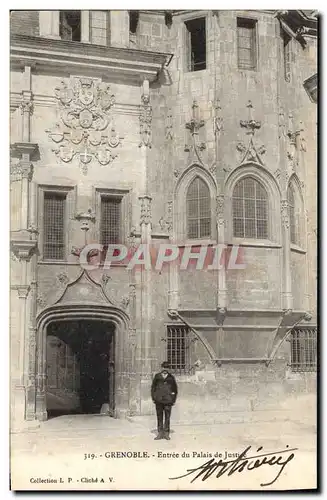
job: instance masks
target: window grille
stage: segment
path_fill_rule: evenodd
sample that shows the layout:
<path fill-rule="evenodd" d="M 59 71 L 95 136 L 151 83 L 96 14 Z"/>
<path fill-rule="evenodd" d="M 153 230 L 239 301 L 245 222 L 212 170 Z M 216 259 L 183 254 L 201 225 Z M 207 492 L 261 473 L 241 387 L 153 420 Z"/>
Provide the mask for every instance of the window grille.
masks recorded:
<path fill-rule="evenodd" d="M 91 43 L 101 45 L 108 46 L 108 25 L 107 12 L 99 10 L 100 11 L 90 11 L 90 27 Z"/>
<path fill-rule="evenodd" d="M 43 233 L 44 237 L 43 246 L 43 259 L 48 260 L 63 260 L 65 255 L 65 212 L 66 194 L 60 193 L 44 192 L 44 210 Z"/>
<path fill-rule="evenodd" d="M 289 185 L 287 194 L 288 194 L 287 198 L 288 198 L 289 219 L 290 227 L 290 239 L 291 243 L 296 244 L 298 243 L 298 239 L 297 228 L 295 213 L 295 201 L 294 190 L 292 186 L 290 186 Z"/>
<path fill-rule="evenodd" d="M 200 19 L 195 19 L 185 22 L 187 33 L 188 68 L 188 71 L 197 71 L 206 69 L 206 25 L 205 18 L 198 18 Z"/>
<path fill-rule="evenodd" d="M 291 346 L 291 370 L 295 372 L 315 372 L 317 369 L 317 328 L 297 328 L 293 330 L 290 338 Z"/>
<path fill-rule="evenodd" d="M 234 188 L 232 201 L 233 209 L 233 233 L 235 237 L 258 239 L 268 239 L 268 203 L 266 190 L 258 181 L 251 177 L 246 177 L 238 182 Z"/>
<path fill-rule="evenodd" d="M 237 18 L 237 33 L 238 55 L 238 67 L 241 69 L 256 69 L 257 62 L 256 45 L 256 21 L 249 19 L 243 19 Z"/>
<path fill-rule="evenodd" d="M 171 368 L 174 372 L 181 373 L 190 372 L 190 345 L 189 328 L 185 326 L 177 325 L 173 326 L 167 326 L 167 360 Z"/>
<path fill-rule="evenodd" d="M 101 225 L 100 229 L 101 237 L 101 244 L 105 246 L 111 244 L 120 243 L 120 239 L 121 209 L 121 199 L 117 198 L 109 197 L 101 197 Z"/>
<path fill-rule="evenodd" d="M 209 189 L 206 183 L 198 177 L 196 177 L 189 186 L 186 199 L 187 211 L 187 232 L 188 238 L 202 238 L 211 237 L 211 218 L 210 195 Z"/>

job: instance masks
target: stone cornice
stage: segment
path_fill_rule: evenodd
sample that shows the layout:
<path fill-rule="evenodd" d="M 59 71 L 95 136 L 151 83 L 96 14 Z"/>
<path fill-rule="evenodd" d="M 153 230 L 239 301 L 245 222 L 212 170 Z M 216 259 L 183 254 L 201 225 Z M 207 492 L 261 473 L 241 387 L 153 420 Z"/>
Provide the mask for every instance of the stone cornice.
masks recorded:
<path fill-rule="evenodd" d="M 121 80 L 138 83 L 146 79 L 152 82 L 156 80 L 158 75 L 163 68 L 169 64 L 173 54 L 124 48 L 108 47 L 83 43 L 21 35 L 11 35 L 11 68 L 16 69 L 29 65 L 47 73 L 59 71 L 72 74 L 79 74 L 95 76 L 108 76 L 112 80 Z"/>

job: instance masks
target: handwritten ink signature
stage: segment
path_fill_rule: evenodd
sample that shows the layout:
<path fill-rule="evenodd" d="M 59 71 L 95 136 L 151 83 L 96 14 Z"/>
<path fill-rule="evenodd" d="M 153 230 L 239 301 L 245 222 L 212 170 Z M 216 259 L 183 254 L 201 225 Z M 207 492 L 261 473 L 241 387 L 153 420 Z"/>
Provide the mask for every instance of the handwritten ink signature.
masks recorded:
<path fill-rule="evenodd" d="M 250 450 L 252 446 L 249 446 L 235 459 L 227 461 L 221 459 L 217 462 L 214 458 L 208 461 L 196 468 L 192 469 L 187 469 L 187 473 L 177 477 L 169 478 L 169 479 L 174 480 L 195 474 L 197 474 L 192 478 L 191 483 L 202 476 L 201 480 L 204 481 L 208 479 L 211 475 L 217 471 L 216 478 L 220 477 L 226 473 L 229 477 L 237 471 L 242 472 L 245 470 L 254 470 L 264 465 L 275 466 L 279 466 L 280 468 L 275 478 L 271 481 L 267 483 L 261 483 L 260 486 L 270 486 L 277 480 L 287 465 L 294 457 L 294 453 L 289 452 L 297 451 L 297 448 L 289 449 L 288 444 L 285 450 L 271 453 L 266 453 L 250 456 L 245 456 Z M 289 455 L 284 461 L 282 455 L 286 453 L 290 453 Z M 261 445 L 256 451 L 259 452 L 264 448 Z"/>

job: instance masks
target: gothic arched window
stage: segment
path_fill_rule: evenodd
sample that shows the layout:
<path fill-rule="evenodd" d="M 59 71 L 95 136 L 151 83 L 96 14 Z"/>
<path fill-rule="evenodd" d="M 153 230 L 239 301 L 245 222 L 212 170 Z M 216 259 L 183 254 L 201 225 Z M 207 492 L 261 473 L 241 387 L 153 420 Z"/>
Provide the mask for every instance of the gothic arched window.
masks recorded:
<path fill-rule="evenodd" d="M 244 178 L 237 182 L 234 189 L 232 198 L 233 216 L 233 233 L 234 237 L 257 239 L 268 239 L 268 196 L 266 190 L 261 183 L 254 178 L 249 176 Z"/>
<path fill-rule="evenodd" d="M 188 188 L 186 196 L 187 220 L 187 237 L 191 239 L 200 238 L 211 238 L 211 217 L 210 194 L 209 188 L 205 181 L 197 176 L 191 183 Z"/>

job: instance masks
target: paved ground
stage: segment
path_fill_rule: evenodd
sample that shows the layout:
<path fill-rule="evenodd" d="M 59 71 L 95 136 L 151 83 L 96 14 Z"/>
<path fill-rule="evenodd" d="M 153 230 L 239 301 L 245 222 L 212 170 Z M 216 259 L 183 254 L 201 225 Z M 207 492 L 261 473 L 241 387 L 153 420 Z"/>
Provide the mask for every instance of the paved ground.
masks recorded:
<path fill-rule="evenodd" d="M 224 423 L 216 423 L 214 418 L 195 417 L 192 425 L 182 421 L 173 423 L 170 441 L 155 441 L 155 417 L 136 417 L 131 420 L 119 420 L 104 416 L 90 415 L 57 417 L 42 424 L 40 428 L 27 432 L 12 434 L 12 489 L 128 489 L 154 489 L 175 490 L 208 489 L 220 490 L 233 489 L 283 489 L 314 488 L 316 484 L 316 432 L 314 414 L 303 417 L 298 412 L 291 420 L 288 415 L 276 418 L 276 414 L 266 412 L 264 421 Z M 226 453 L 239 454 L 250 445 L 247 457 L 267 453 L 277 453 L 282 450 L 298 448 L 293 452 L 284 452 L 279 460 L 281 464 L 294 452 L 294 456 L 285 466 L 264 464 L 253 470 L 245 470 L 216 478 L 216 472 L 202 482 L 202 476 L 192 483 L 190 481 L 196 474 L 176 480 L 169 479 L 186 473 L 187 469 L 196 468 L 209 461 L 211 453 L 215 461 L 220 461 L 214 454 L 221 453 L 221 460 L 225 459 Z M 271 486 L 259 486 L 273 480 L 281 471 L 280 476 Z M 116 452 L 126 452 L 128 456 L 122 457 Z M 140 453 L 136 458 L 132 453 Z M 114 459 L 110 453 L 116 453 Z"/>

